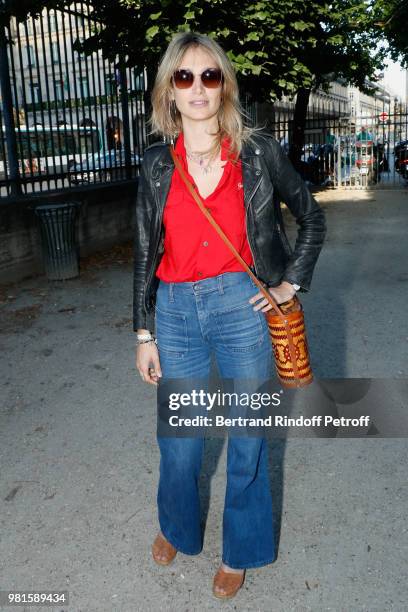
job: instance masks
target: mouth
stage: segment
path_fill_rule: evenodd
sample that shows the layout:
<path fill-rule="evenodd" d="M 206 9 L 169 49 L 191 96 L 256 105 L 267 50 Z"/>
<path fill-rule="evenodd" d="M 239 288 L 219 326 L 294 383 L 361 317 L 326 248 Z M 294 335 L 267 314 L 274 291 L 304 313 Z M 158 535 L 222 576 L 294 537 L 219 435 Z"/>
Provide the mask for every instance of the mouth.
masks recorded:
<path fill-rule="evenodd" d="M 193 100 L 195 101 L 190 101 L 189 104 L 196 107 L 203 107 L 207 105 L 208 103 L 208 101 L 204 100 Z"/>

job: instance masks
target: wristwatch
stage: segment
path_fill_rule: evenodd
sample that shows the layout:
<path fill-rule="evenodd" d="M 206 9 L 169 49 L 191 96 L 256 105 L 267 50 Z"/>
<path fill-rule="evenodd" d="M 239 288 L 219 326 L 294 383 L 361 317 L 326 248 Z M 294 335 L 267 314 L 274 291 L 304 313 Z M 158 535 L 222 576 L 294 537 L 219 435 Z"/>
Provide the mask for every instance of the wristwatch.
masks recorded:
<path fill-rule="evenodd" d="M 295 290 L 296 291 L 297 291 L 301 288 L 300 287 L 298 284 L 292 283 L 291 283 Z"/>

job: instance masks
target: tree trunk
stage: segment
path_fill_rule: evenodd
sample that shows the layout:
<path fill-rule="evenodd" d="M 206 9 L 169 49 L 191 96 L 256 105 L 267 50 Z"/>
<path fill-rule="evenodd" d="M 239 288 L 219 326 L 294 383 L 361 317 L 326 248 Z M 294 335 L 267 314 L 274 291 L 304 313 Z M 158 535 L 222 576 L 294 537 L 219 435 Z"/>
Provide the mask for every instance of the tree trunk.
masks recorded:
<path fill-rule="evenodd" d="M 292 140 L 289 151 L 289 157 L 296 169 L 300 171 L 301 163 L 301 159 L 303 147 L 305 143 L 305 128 L 308 105 L 311 91 L 310 89 L 300 88 L 298 91 L 296 100 L 293 124 Z"/>

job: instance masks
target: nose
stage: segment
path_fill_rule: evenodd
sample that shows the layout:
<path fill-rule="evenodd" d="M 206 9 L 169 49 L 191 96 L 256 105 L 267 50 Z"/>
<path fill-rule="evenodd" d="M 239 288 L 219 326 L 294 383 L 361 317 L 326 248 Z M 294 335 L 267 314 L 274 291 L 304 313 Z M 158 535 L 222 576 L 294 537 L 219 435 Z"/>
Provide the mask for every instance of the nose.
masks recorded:
<path fill-rule="evenodd" d="M 199 93 L 203 92 L 204 88 L 203 84 L 202 83 L 201 76 L 200 74 L 196 74 L 195 76 L 194 74 L 194 79 L 192 88 L 193 92 L 198 93 Z"/>

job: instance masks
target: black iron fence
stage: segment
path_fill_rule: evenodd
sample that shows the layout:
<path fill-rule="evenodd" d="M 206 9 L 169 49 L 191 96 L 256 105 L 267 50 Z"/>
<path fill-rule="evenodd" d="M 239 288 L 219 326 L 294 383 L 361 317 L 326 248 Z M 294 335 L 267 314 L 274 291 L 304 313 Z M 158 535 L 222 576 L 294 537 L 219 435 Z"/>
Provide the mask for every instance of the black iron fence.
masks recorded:
<path fill-rule="evenodd" d="M 0 123 L 2 130 L 0 141 L 0 187 L 2 196 L 61 188 L 79 184 L 85 184 L 133 177 L 137 174 L 139 164 L 147 139 L 144 114 L 145 73 L 143 68 L 125 68 L 119 56 L 116 63 L 108 62 L 99 51 L 88 55 L 75 50 L 75 41 L 82 41 L 101 26 L 93 17 L 91 4 L 75 3 L 76 10 L 59 11 L 44 9 L 37 19 L 29 18 L 19 25 L 14 18 L 0 35 L 0 71 L 2 98 L 0 108 Z"/>
<path fill-rule="evenodd" d="M 354 113 L 340 100 L 331 100 L 322 106 L 317 103 L 309 106 L 306 119 L 304 145 L 297 168 L 304 179 L 313 185 L 340 188 L 408 188 L 408 115 L 406 107 L 396 100 L 391 100 L 385 96 L 382 100 L 373 101 L 373 106 L 358 115 Z M 290 152 L 294 130 L 293 120 L 294 110 L 290 104 L 285 108 L 275 110 L 268 121 L 268 126 L 286 152 Z"/>
<path fill-rule="evenodd" d="M 75 3 L 75 10 L 67 9 L 63 11 L 44 9 L 37 19 L 29 18 L 18 24 L 14 18 L 4 29 L 0 27 L 0 73 L 1 93 L 0 116 L 0 196 L 5 197 L 132 178 L 137 175 L 147 140 L 145 97 L 147 86 L 144 68 L 127 68 L 119 56 L 116 62 L 108 62 L 99 51 L 86 55 L 77 50 L 76 42 L 84 41 L 102 26 L 93 16 L 92 5 L 85 1 Z M 375 97 L 362 114 L 355 113 L 352 98 L 344 86 L 338 85 L 338 92 L 313 94 L 308 107 L 304 136 L 304 145 L 297 169 L 308 183 L 330 187 L 405 186 L 408 181 L 407 149 L 408 141 L 406 109 L 386 95 Z M 293 101 L 254 105 L 246 94 L 242 103 L 253 123 L 265 123 L 288 153 L 293 140 L 295 107 Z"/>

